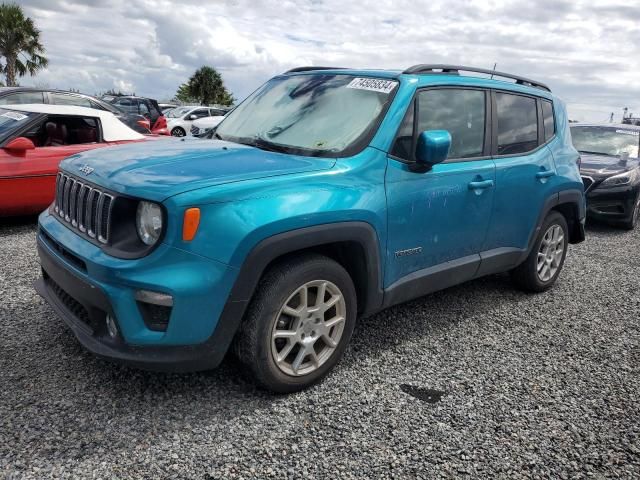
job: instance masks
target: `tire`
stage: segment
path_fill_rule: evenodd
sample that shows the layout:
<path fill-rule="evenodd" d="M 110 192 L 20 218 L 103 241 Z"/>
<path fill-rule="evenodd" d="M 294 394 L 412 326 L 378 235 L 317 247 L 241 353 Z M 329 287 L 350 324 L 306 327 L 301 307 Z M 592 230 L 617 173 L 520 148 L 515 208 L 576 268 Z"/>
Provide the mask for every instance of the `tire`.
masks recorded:
<path fill-rule="evenodd" d="M 634 230 L 640 220 L 640 192 L 635 200 L 634 205 L 634 209 L 629 220 L 621 224 L 622 228 L 629 230 Z"/>
<path fill-rule="evenodd" d="M 558 212 L 552 211 L 546 218 L 530 253 L 524 262 L 511 271 L 511 277 L 516 286 L 526 292 L 543 292 L 552 287 L 556 281 L 563 267 L 567 252 L 569 235 L 567 222 L 563 215 Z M 557 250 L 561 247 L 562 251 Z M 553 236 L 557 233 L 557 237 Z"/>
<path fill-rule="evenodd" d="M 234 344 L 235 355 L 250 370 L 258 384 L 269 391 L 280 393 L 288 393 L 301 390 L 321 380 L 341 358 L 351 337 L 357 316 L 357 299 L 353 282 L 344 268 L 329 258 L 315 254 L 307 254 L 282 262 L 269 269 L 263 276 L 248 309 L 238 336 Z M 323 313 L 309 313 L 303 303 L 303 293 L 306 289 L 307 306 L 314 311 L 323 283 L 326 303 L 337 302 Z M 341 316 L 345 317 L 343 321 L 335 321 Z M 308 353 L 311 345 L 314 354 Z M 296 365 L 299 356 L 303 357 Z M 295 311 L 297 315 L 289 315 Z"/>
<path fill-rule="evenodd" d="M 181 127 L 174 127 L 171 131 L 171 135 L 175 137 L 183 137 L 186 135 L 186 131 Z"/>

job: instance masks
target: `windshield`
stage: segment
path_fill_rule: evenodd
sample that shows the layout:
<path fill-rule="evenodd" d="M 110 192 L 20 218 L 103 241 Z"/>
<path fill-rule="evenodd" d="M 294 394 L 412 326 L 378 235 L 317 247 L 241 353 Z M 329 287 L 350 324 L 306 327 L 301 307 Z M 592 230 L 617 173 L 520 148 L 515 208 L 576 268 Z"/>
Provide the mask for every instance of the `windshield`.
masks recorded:
<path fill-rule="evenodd" d="M 164 114 L 166 117 L 171 118 L 177 118 L 186 115 L 189 111 L 193 110 L 194 107 L 177 107 Z"/>
<path fill-rule="evenodd" d="M 27 112 L 4 109 L 0 108 L 0 141 L 3 141 L 12 135 L 18 130 L 27 124 L 32 119 L 38 115 L 38 113 Z"/>
<path fill-rule="evenodd" d="M 588 153 L 594 153 L 612 156 L 619 156 L 627 152 L 630 157 L 638 158 L 639 154 L 640 138 L 640 131 L 613 127 L 591 126 L 580 126 L 571 128 L 572 137 L 574 146 L 578 151 Z"/>
<path fill-rule="evenodd" d="M 374 133 L 379 121 L 392 99 L 394 91 L 398 84 L 396 80 L 366 78 L 337 74 L 310 74 L 278 77 L 271 80 L 226 116 L 216 131 L 216 137 L 225 140 L 249 144 L 263 148 L 276 147 L 282 152 L 334 157 L 350 148 L 360 148 Z"/>

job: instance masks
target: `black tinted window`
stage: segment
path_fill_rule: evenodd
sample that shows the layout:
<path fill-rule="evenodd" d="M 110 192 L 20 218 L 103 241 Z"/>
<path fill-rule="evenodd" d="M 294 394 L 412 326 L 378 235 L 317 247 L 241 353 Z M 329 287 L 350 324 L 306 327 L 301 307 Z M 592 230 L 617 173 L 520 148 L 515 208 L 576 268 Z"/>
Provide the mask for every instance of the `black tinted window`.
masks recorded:
<path fill-rule="evenodd" d="M 538 145 L 537 116 L 536 100 L 534 98 L 517 95 L 502 93 L 496 93 L 498 133 L 498 154 L 503 155 L 515 154 L 527 152 L 535 149 Z"/>
<path fill-rule="evenodd" d="M 15 104 L 40 104 L 44 103 L 43 95 L 42 92 L 17 92 L 1 97 L 0 98 L 0 104 L 8 105 Z"/>
<path fill-rule="evenodd" d="M 543 114 L 544 128 L 545 142 L 552 138 L 555 134 L 555 122 L 553 112 L 553 107 L 551 102 L 547 101 L 541 101 Z"/>
<path fill-rule="evenodd" d="M 485 125 L 485 92 L 477 90 L 451 89 L 437 89 L 418 92 L 418 133 L 428 130 L 447 130 L 451 134 L 452 140 L 449 158 L 453 159 L 475 157 L 482 156 L 484 147 Z"/>

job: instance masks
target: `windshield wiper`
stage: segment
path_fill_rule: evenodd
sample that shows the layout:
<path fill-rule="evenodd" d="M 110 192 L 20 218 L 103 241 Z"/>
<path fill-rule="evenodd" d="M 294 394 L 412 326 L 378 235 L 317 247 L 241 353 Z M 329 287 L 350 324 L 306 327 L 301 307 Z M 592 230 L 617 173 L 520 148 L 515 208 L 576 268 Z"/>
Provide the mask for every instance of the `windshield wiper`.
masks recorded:
<path fill-rule="evenodd" d="M 263 150 L 268 151 L 284 153 L 289 153 L 291 149 L 287 146 L 271 142 L 260 136 L 256 135 L 251 139 L 247 143 L 247 144 Z"/>

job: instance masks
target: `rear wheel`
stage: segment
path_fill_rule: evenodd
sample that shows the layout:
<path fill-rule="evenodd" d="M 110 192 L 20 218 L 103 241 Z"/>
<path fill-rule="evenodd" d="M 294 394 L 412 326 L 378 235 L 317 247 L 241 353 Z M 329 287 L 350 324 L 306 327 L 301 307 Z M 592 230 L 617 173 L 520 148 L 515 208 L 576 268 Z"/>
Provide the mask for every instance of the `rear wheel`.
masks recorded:
<path fill-rule="evenodd" d="M 357 314 L 355 289 L 348 273 L 337 263 L 327 257 L 312 254 L 283 262 L 269 270 L 262 279 L 249 308 L 240 333 L 235 345 L 236 357 L 250 369 L 256 379 L 264 388 L 281 393 L 294 392 L 307 387 L 323 378 L 341 358 L 352 334 Z"/>
<path fill-rule="evenodd" d="M 171 130 L 171 135 L 175 137 L 183 137 L 186 135 L 186 131 L 182 128 L 180 127 L 176 127 Z"/>
<path fill-rule="evenodd" d="M 533 247 L 529 255 L 525 261 L 511 272 L 512 279 L 517 286 L 526 291 L 535 292 L 541 292 L 550 288 L 556 281 L 563 267 L 568 247 L 568 228 L 566 220 L 562 214 L 554 211 L 547 216 Z"/>

